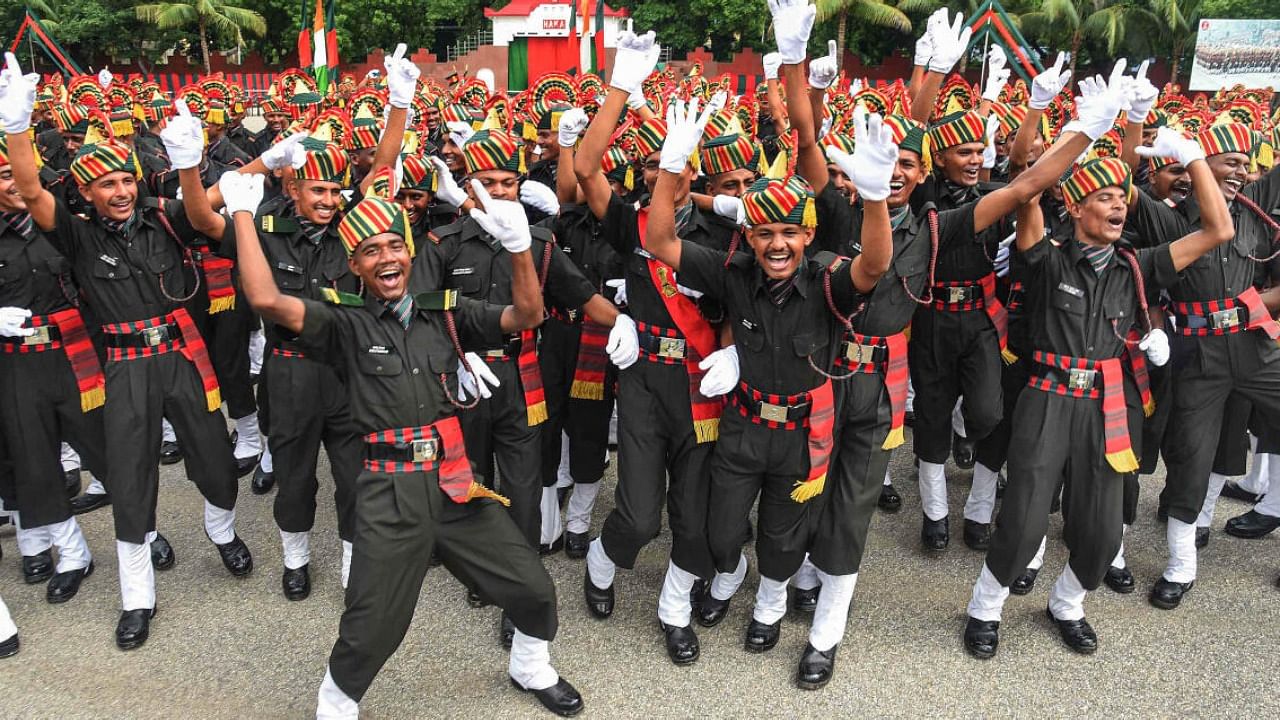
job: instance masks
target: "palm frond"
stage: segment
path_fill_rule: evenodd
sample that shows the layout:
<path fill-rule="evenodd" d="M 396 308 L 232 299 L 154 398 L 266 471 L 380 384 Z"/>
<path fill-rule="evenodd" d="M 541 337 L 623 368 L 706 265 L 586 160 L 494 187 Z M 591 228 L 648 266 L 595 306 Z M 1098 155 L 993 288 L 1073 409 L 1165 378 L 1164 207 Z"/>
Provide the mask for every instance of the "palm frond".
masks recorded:
<path fill-rule="evenodd" d="M 893 29 L 903 33 L 910 33 L 912 29 L 912 23 L 905 13 L 894 7 L 880 3 L 866 2 L 856 3 L 849 14 L 871 26 Z"/>

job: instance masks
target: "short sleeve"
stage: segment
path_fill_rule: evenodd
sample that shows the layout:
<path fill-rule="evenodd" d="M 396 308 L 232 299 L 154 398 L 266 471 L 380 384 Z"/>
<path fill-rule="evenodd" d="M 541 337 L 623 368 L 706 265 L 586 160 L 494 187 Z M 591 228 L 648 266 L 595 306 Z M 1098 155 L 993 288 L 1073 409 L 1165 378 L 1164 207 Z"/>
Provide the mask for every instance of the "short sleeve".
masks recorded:
<path fill-rule="evenodd" d="M 691 241 L 680 240 L 681 246 L 680 268 L 678 272 L 678 283 L 706 294 L 717 300 L 725 300 L 728 272 L 725 265 L 729 255 L 726 252 L 707 247 Z"/>
<path fill-rule="evenodd" d="M 467 347 L 497 347 L 503 344 L 504 336 L 501 326 L 501 318 L 506 306 L 486 303 L 476 299 L 465 297 L 458 297 L 458 307 L 453 311 L 461 343 Z"/>
<path fill-rule="evenodd" d="M 302 331 L 297 335 L 297 341 L 300 345 L 320 351 L 322 355 L 337 354 L 338 348 L 351 345 L 343 339 L 341 330 L 346 324 L 341 322 L 340 315 L 344 311 L 333 305 L 318 301 L 302 299 L 305 308 Z"/>
<path fill-rule="evenodd" d="M 1154 247 L 1139 249 L 1137 255 L 1139 265 L 1149 296 L 1152 291 L 1171 287 L 1179 282 L 1180 278 L 1172 260 L 1171 243 L 1164 243 Z"/>
<path fill-rule="evenodd" d="M 59 193 L 52 193 L 55 203 L 55 226 L 53 231 L 46 233 L 46 237 L 50 239 L 59 251 L 70 260 L 74 260 L 74 256 L 82 246 L 78 234 L 84 230 L 85 221 L 73 213 Z"/>
<path fill-rule="evenodd" d="M 218 246 L 214 248 L 215 254 L 225 258 L 235 260 L 237 257 L 237 234 L 233 218 L 229 217 L 224 212 L 223 216 L 225 221 L 224 233 Z M 257 222 L 255 217 L 255 227 Z"/>
<path fill-rule="evenodd" d="M 633 251 L 638 240 L 637 217 L 637 212 L 634 206 L 626 202 L 617 195 L 613 193 L 601 225 L 601 235 L 614 249 L 619 255 L 626 256 Z"/>
<path fill-rule="evenodd" d="M 1126 226 L 1134 235 L 1135 247 L 1146 248 L 1169 243 L 1190 233 L 1193 229 L 1187 221 L 1172 208 L 1144 192 L 1137 192 L 1137 201 L 1130 211 Z"/>
<path fill-rule="evenodd" d="M 546 292 L 550 294 L 555 305 L 564 308 L 578 308 L 587 303 L 596 292 L 590 282 L 559 247 L 553 243 L 546 243 L 545 247 L 552 253 L 550 260 L 546 285 Z"/>
<path fill-rule="evenodd" d="M 203 237 L 192 226 L 186 214 L 184 202 L 180 200 L 169 200 L 159 200 L 166 218 L 169 222 L 180 243 L 186 245 L 201 244 L 199 238 Z"/>
<path fill-rule="evenodd" d="M 938 218 L 939 232 L 939 249 L 944 248 L 953 243 L 971 239 L 975 236 L 974 221 L 974 212 L 979 200 L 974 200 L 957 208 L 939 212 Z M 927 232 L 927 218 L 924 225 Z"/>

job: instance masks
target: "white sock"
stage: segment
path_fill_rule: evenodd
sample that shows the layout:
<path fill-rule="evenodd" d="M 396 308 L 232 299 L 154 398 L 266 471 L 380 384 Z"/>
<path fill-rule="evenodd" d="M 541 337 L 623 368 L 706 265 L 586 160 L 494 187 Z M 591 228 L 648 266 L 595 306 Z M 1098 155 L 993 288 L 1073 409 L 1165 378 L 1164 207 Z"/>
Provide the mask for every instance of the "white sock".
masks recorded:
<path fill-rule="evenodd" d="M 809 590 L 821 585 L 817 569 L 812 563 L 807 553 L 800 567 L 791 579 L 791 585 L 796 588 L 802 590 Z"/>
<path fill-rule="evenodd" d="M 1163 575 L 1164 579 L 1172 582 L 1185 583 L 1193 581 L 1197 573 L 1197 551 L 1195 545 L 1195 526 L 1169 517 L 1166 534 L 1169 548 L 1169 556 L 1168 565 Z"/>
<path fill-rule="evenodd" d="M 1280 458 L 1268 461 L 1270 478 L 1268 484 L 1268 490 L 1259 502 L 1252 508 L 1259 513 L 1272 517 L 1280 517 Z"/>
<path fill-rule="evenodd" d="M 996 500 L 998 471 L 991 469 L 979 462 L 975 464 L 971 489 L 963 511 L 965 519 L 984 524 L 990 524 Z"/>
<path fill-rule="evenodd" d="M 273 472 L 273 460 L 269 442 L 263 443 L 262 454 L 259 462 L 259 466 L 264 473 L 269 473 Z"/>
<path fill-rule="evenodd" d="M 1049 607 L 1054 618 L 1065 621 L 1082 620 L 1085 615 L 1082 602 L 1087 594 L 1068 562 L 1064 569 L 1051 588 L 1049 600 Z"/>
<path fill-rule="evenodd" d="M 596 538 L 590 544 L 586 560 L 591 583 L 598 589 L 607 589 L 613 585 L 616 569 L 616 565 L 607 555 L 604 549 L 600 538 Z"/>
<path fill-rule="evenodd" d="M 297 569 L 309 564 L 310 556 L 309 548 L 310 532 L 288 532 L 281 530 L 280 535 L 282 543 L 284 568 L 292 570 Z"/>
<path fill-rule="evenodd" d="M 886 469 L 883 482 L 883 486 L 888 486 L 892 485 L 892 478 L 890 466 L 886 466 Z"/>
<path fill-rule="evenodd" d="M 342 541 L 341 578 L 341 585 L 345 591 L 348 585 L 353 552 L 353 544 L 348 541 Z"/>
<path fill-rule="evenodd" d="M 1216 504 L 1227 478 L 1223 475 L 1211 472 L 1209 478 L 1208 485 L 1202 508 L 1197 518 L 1196 525 L 1200 527 L 1211 527 Z"/>
<path fill-rule="evenodd" d="M 259 431 L 258 414 L 256 411 L 244 417 L 234 420 L 237 432 L 237 440 L 234 452 L 236 459 L 245 459 L 259 455 L 262 450 L 262 439 Z"/>
<path fill-rule="evenodd" d="M 359 712 L 358 703 L 343 692 L 333 680 L 328 666 L 326 666 L 326 672 L 318 693 L 316 716 L 317 720 L 358 720 Z"/>
<path fill-rule="evenodd" d="M 755 607 L 753 611 L 753 617 L 756 621 L 769 625 L 778 622 L 786 615 L 787 579 L 777 580 L 761 575 L 756 595 Z"/>
<path fill-rule="evenodd" d="M 10 514 L 16 530 L 16 540 L 21 556 L 28 557 L 37 555 L 51 549 L 53 543 L 49 526 L 43 526 L 35 528 L 27 528 L 22 525 L 20 513 L 15 511 Z"/>
<path fill-rule="evenodd" d="M 1239 480 L 1237 484 L 1241 489 L 1256 495 L 1264 495 L 1267 490 L 1269 475 L 1269 455 L 1255 452 L 1246 475 Z M 1256 438 L 1250 437 L 1251 445 L 1256 446 Z"/>
<path fill-rule="evenodd" d="M 90 481 L 83 494 L 91 495 L 96 494 L 107 494 L 107 491 L 99 479 L 90 472 Z"/>
<path fill-rule="evenodd" d="M 734 571 L 730 573 L 716 573 L 711 582 L 710 594 L 714 599 L 723 601 L 731 599 L 736 593 L 745 579 L 748 565 L 745 555 L 740 555 L 740 560 Z"/>
<path fill-rule="evenodd" d="M 17 634 L 18 630 L 3 599 L 0 597 L 0 641 L 7 640 Z"/>
<path fill-rule="evenodd" d="M 967 438 L 964 418 L 962 410 L 963 396 L 957 400 L 952 412 L 952 430 L 958 435 L 963 438 Z"/>
<path fill-rule="evenodd" d="M 259 375 L 261 372 L 265 348 L 265 336 L 262 329 L 257 329 L 250 334 L 248 348 L 251 375 Z"/>
<path fill-rule="evenodd" d="M 118 558 L 120 587 L 122 600 L 122 609 L 126 611 L 140 609 L 153 609 L 156 603 L 154 571 L 150 556 L 150 545 L 155 536 L 154 532 L 148 534 L 145 543 L 139 544 L 116 540 Z"/>
<path fill-rule="evenodd" d="M 672 627 L 687 627 L 690 622 L 691 610 L 690 593 L 698 577 L 678 567 L 673 561 L 669 561 L 668 568 L 658 600 L 657 615 L 662 622 Z"/>
<path fill-rule="evenodd" d="M 1125 556 L 1124 537 L 1130 526 L 1126 524 L 1122 526 L 1122 538 L 1121 543 L 1116 555 L 1110 566 L 1119 569 L 1123 569 L 1127 567 Z"/>
<path fill-rule="evenodd" d="M 162 437 L 163 441 L 173 442 L 177 442 L 176 434 L 172 426 L 168 420 L 164 419 L 162 422 Z"/>
<path fill-rule="evenodd" d="M 839 643 L 844 635 L 851 603 L 857 579 L 857 573 L 846 575 L 831 575 L 818 571 L 818 576 L 823 588 L 819 595 L 809 636 L 809 642 L 815 649 L 825 652 Z"/>
<path fill-rule="evenodd" d="M 946 488 L 945 465 L 919 460 L 919 488 L 924 514 L 931 520 L 936 521 L 947 517 L 949 510 Z"/>
<path fill-rule="evenodd" d="M 213 543 L 219 545 L 231 542 L 235 537 L 235 510 L 219 508 L 206 500 L 204 506 L 204 523 L 206 532 Z"/>
<path fill-rule="evenodd" d="M 55 572 L 61 573 L 84 569 L 90 564 L 92 557 L 84 535 L 76 519 L 73 517 L 59 523 L 54 523 L 47 526 L 52 544 L 58 548 L 58 560 Z"/>
<path fill-rule="evenodd" d="M 549 641 L 534 638 L 523 633 L 517 628 L 514 633 L 509 661 L 509 675 L 520 687 L 530 690 L 541 690 L 554 686 L 559 680 L 559 675 L 550 663 L 549 650 Z"/>
<path fill-rule="evenodd" d="M 1027 570 L 1037 570 L 1042 569 L 1046 547 L 1047 536 L 1042 538 L 1041 542 L 1035 555 L 1028 565 Z"/>
<path fill-rule="evenodd" d="M 968 616 L 981 621 L 1001 621 L 1002 608 L 1010 593 L 1009 588 L 1001 585 L 984 563 L 982 570 L 973 588 L 972 595 L 967 610 Z"/>
<path fill-rule="evenodd" d="M 594 506 L 600 487 L 600 482 L 574 484 L 566 509 L 566 528 L 568 532 L 579 534 L 587 533 L 590 527 L 591 518 Z"/>
<path fill-rule="evenodd" d="M 68 443 L 64 442 L 61 445 L 61 463 L 64 472 L 80 468 L 81 462 L 79 455 Z"/>
<path fill-rule="evenodd" d="M 569 439 L 567 433 L 562 431 L 561 436 L 561 448 L 559 464 L 557 468 L 557 487 L 567 487 L 573 484 L 573 480 L 570 472 L 571 460 L 570 462 Z"/>
<path fill-rule="evenodd" d="M 907 395 L 905 403 L 905 412 L 914 412 L 914 400 L 915 394 L 913 385 L 908 377 L 907 390 Z"/>
<path fill-rule="evenodd" d="M 563 534 L 563 526 L 561 520 L 558 498 L 558 489 L 554 487 L 543 487 L 540 504 L 541 519 L 540 542 L 544 545 L 551 545 Z"/>

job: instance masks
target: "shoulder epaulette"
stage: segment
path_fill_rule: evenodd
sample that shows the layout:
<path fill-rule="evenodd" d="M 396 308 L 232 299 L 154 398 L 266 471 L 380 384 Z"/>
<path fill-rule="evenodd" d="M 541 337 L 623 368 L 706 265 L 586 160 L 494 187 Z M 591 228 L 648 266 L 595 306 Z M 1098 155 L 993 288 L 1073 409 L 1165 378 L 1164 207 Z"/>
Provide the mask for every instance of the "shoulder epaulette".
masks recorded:
<path fill-rule="evenodd" d="M 811 258 L 830 272 L 836 272 L 842 267 L 844 263 L 849 262 L 850 258 L 825 250 L 815 253 Z"/>
<path fill-rule="evenodd" d="M 336 305 L 355 307 L 361 307 L 365 304 L 363 298 L 357 294 L 344 292 L 331 288 L 321 288 L 321 296 L 325 302 Z"/>
<path fill-rule="evenodd" d="M 755 261 L 755 257 L 752 253 L 742 252 L 735 252 L 727 258 L 727 264 L 744 269 L 748 267 Z"/>
<path fill-rule="evenodd" d="M 462 218 L 452 223 L 435 228 L 433 232 L 438 238 L 442 239 L 447 236 L 457 234 L 461 232 L 466 218 Z"/>
<path fill-rule="evenodd" d="M 430 241 L 434 244 L 439 245 L 442 239 L 433 231 L 428 231 L 427 236 Z"/>
<path fill-rule="evenodd" d="M 298 222 L 295 218 L 267 214 L 257 217 L 258 228 L 263 232 L 270 233 L 292 233 L 297 231 L 301 228 Z"/>
<path fill-rule="evenodd" d="M 547 242 L 554 242 L 554 235 L 551 230 L 546 228 L 535 225 L 529 227 L 531 237 Z"/>
<path fill-rule="evenodd" d="M 458 299 L 458 291 L 454 289 L 447 289 L 438 291 L 426 292 L 414 295 L 414 302 L 416 307 L 428 310 L 452 310 L 457 307 Z"/>

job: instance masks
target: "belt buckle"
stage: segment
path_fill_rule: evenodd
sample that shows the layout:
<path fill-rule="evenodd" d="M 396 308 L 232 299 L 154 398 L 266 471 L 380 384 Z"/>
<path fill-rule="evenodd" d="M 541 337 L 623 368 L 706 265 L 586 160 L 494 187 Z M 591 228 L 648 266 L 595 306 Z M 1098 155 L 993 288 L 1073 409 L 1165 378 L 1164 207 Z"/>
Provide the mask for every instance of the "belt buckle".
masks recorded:
<path fill-rule="evenodd" d="M 773 422 L 784 423 L 788 421 L 788 407 L 760 401 L 760 407 L 759 414 L 762 419 Z"/>
<path fill-rule="evenodd" d="M 1071 389 L 1076 390 L 1089 390 L 1093 388 L 1096 371 L 1092 369 L 1081 369 L 1077 368 L 1069 370 L 1067 386 Z"/>
<path fill-rule="evenodd" d="M 437 453 L 437 442 L 433 439 L 428 439 L 424 440 L 414 440 L 411 445 L 412 453 L 412 462 L 418 463 L 435 461 Z"/>
<path fill-rule="evenodd" d="M 1214 328 L 1223 329 L 1227 329 L 1235 327 L 1240 324 L 1240 317 L 1239 308 L 1231 308 L 1225 310 L 1217 311 L 1210 314 L 1210 322 Z"/>
<path fill-rule="evenodd" d="M 143 337 L 144 343 L 147 347 L 157 347 L 162 343 L 167 335 L 167 328 L 163 326 L 143 329 L 140 334 Z"/>
<path fill-rule="evenodd" d="M 845 346 L 845 356 L 847 360 L 855 364 L 870 363 L 874 362 L 874 354 L 877 346 L 855 343 L 846 341 Z"/>
<path fill-rule="evenodd" d="M 682 339 L 661 337 L 659 340 L 658 356 L 666 358 L 679 359 L 684 359 L 685 355 L 685 341 Z"/>
<path fill-rule="evenodd" d="M 568 323 L 576 323 L 578 320 L 578 310 L 575 308 L 566 310 L 566 315 Z"/>
<path fill-rule="evenodd" d="M 507 355 L 506 351 L 501 349 L 497 350 L 489 350 L 484 352 L 483 357 L 488 358 L 505 358 Z"/>
<path fill-rule="evenodd" d="M 948 300 L 949 304 L 957 304 L 965 302 L 968 296 L 968 287 L 964 286 L 954 287 L 948 287 Z"/>
<path fill-rule="evenodd" d="M 22 344 L 30 346 L 48 344 L 51 340 L 49 326 L 42 326 L 34 328 L 34 334 L 23 337 Z"/>

